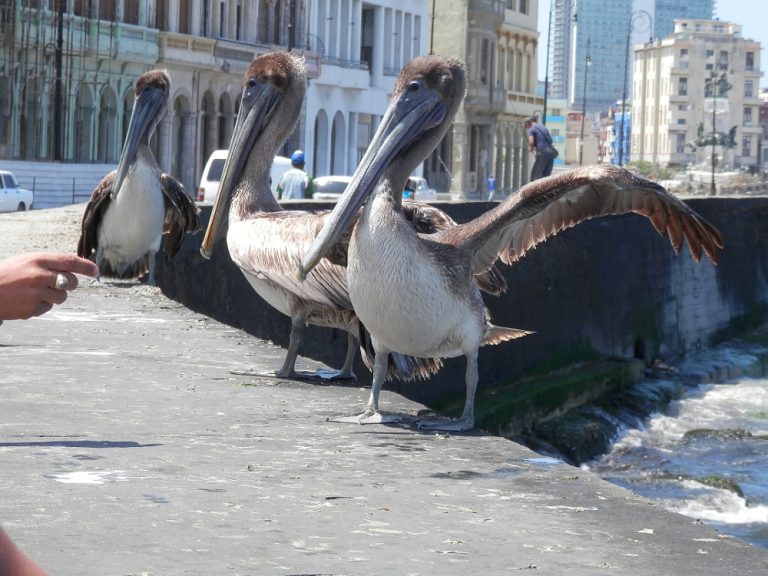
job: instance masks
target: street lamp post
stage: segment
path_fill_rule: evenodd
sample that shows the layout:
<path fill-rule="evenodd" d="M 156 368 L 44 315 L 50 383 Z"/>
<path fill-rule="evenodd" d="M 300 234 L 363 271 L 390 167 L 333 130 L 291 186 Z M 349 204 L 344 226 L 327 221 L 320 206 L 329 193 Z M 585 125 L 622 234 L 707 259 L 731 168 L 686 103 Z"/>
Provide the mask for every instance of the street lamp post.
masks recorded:
<path fill-rule="evenodd" d="M 588 35 L 587 39 L 584 71 L 583 90 L 582 115 L 581 120 L 580 145 L 579 156 L 579 165 L 583 165 L 584 135 L 586 111 L 588 70 L 591 64 L 590 47 L 590 38 Z"/>
<path fill-rule="evenodd" d="M 618 149 L 618 164 L 623 167 L 624 161 L 624 134 L 626 119 L 626 97 L 628 76 L 629 54 L 632 31 L 645 31 L 644 25 L 647 18 L 648 29 L 650 33 L 649 41 L 652 41 L 653 31 L 653 19 L 650 13 L 645 10 L 636 10 L 631 13 L 629 18 L 625 54 L 625 61 L 623 91 L 621 107 L 621 119 Z M 640 28 L 641 24 L 644 27 Z"/>
<path fill-rule="evenodd" d="M 544 92 L 543 109 L 542 124 L 546 125 L 547 108 L 548 98 L 549 74 L 549 63 L 551 39 L 552 17 L 552 4 L 550 4 L 549 11 L 549 15 L 547 39 L 547 44 L 545 66 L 545 81 Z"/>

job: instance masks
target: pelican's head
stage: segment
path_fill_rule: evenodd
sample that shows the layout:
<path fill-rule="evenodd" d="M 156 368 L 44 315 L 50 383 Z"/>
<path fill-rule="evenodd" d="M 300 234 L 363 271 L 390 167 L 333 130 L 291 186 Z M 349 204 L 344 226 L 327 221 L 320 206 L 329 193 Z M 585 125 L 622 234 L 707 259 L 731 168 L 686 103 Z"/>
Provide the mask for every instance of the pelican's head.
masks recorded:
<path fill-rule="evenodd" d="M 240 105 L 216 199 L 201 248 L 201 254 L 206 258 L 210 257 L 215 241 L 222 226 L 223 219 L 228 212 L 233 195 L 238 191 L 270 194 L 268 179 L 273 158 L 293 131 L 300 114 L 305 92 L 306 78 L 302 59 L 285 52 L 276 52 L 256 57 L 245 74 Z"/>
<path fill-rule="evenodd" d="M 150 138 L 156 127 L 167 111 L 167 105 L 170 89 L 170 78 L 166 70 L 153 70 L 142 75 L 136 83 L 134 105 L 129 124 L 125 141 L 112 187 L 112 194 L 113 200 L 119 194 L 123 182 L 131 166 L 135 160 L 139 145 L 148 145 Z"/>
<path fill-rule="evenodd" d="M 299 274 L 303 279 L 337 241 L 351 223 L 359 208 L 375 189 L 378 181 L 385 174 L 391 181 L 393 191 L 401 193 L 408 176 L 431 152 L 445 135 L 466 92 L 466 72 L 463 63 L 454 59 L 437 56 L 423 56 L 414 59 L 404 67 L 396 83 L 390 103 L 376 133 L 346 190 L 311 248 L 301 262 Z"/>

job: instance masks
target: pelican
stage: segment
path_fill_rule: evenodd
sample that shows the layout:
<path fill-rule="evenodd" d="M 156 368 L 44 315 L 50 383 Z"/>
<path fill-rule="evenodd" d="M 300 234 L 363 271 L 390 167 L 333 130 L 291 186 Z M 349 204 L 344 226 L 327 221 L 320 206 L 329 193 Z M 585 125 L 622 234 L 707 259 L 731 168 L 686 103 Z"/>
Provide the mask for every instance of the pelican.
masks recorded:
<path fill-rule="evenodd" d="M 367 337 L 355 314 L 348 296 L 343 250 L 336 251 L 335 258 L 323 260 L 303 283 L 298 280 L 295 271 L 302 254 L 306 252 L 331 211 L 309 212 L 283 209 L 271 193 L 268 181 L 271 161 L 295 128 L 302 105 L 306 83 L 303 61 L 287 53 L 277 52 L 259 56 L 253 61 L 245 75 L 240 107 L 216 199 L 201 247 L 202 257 L 209 258 L 228 214 L 227 244 L 230 256 L 256 292 L 270 305 L 291 319 L 289 345 L 283 364 L 273 375 L 283 378 L 299 378 L 317 376 L 296 372 L 295 365 L 305 324 L 335 328 L 348 332 L 346 357 L 341 371 L 324 374 L 325 379 L 354 377 L 353 366 L 358 340 L 363 340 L 363 359 L 370 367 L 372 351 Z M 411 225 L 425 233 L 456 225 L 448 216 L 434 207 L 414 202 L 408 208 Z M 428 376 L 441 366 L 441 361 L 407 358 L 394 355 L 387 376 L 405 379 Z M 479 278 L 482 289 L 497 295 L 507 288 L 504 278 L 493 270 Z"/>
<path fill-rule="evenodd" d="M 156 127 L 165 114 L 170 87 L 170 77 L 165 70 L 154 70 L 141 75 L 136 84 L 134 105 L 124 145 L 117 169 L 104 177 L 94 190 L 84 213 L 77 253 L 80 257 L 95 258 L 102 276 L 128 279 L 139 278 L 149 272 L 148 283 L 155 284 L 155 257 L 160 248 L 162 235 L 168 233 L 164 251 L 172 258 L 178 251 L 185 232 L 196 233 L 201 226 L 196 205 L 184 190 L 182 184 L 169 175 L 162 173 L 149 147 L 149 141 Z"/>
<path fill-rule="evenodd" d="M 305 277 L 354 223 L 348 248 L 347 280 L 353 307 L 370 334 L 375 355 L 371 393 L 364 412 L 354 420 L 362 423 L 388 421 L 379 411 L 379 397 L 387 355 L 393 352 L 425 358 L 466 356 L 465 404 L 461 418 L 421 420 L 415 423 L 424 428 L 464 431 L 474 427 L 474 400 L 478 379 L 477 359 L 479 346 L 506 341 L 525 334 L 491 324 L 473 275 L 500 260 L 511 265 L 551 235 L 592 217 L 633 212 L 647 217 L 660 234 L 667 234 L 676 254 L 685 239 L 696 262 L 704 251 L 715 265 L 718 251 L 723 245 L 718 231 L 684 204 L 655 183 L 636 177 L 624 169 L 608 165 L 584 168 L 533 182 L 474 220 L 427 236 L 416 233 L 402 217 L 402 185 L 415 165 L 422 162 L 445 134 L 466 91 L 466 71 L 461 61 L 435 56 L 414 58 L 400 73 L 388 108 L 371 143 L 352 180 L 299 267 L 299 277 Z"/>

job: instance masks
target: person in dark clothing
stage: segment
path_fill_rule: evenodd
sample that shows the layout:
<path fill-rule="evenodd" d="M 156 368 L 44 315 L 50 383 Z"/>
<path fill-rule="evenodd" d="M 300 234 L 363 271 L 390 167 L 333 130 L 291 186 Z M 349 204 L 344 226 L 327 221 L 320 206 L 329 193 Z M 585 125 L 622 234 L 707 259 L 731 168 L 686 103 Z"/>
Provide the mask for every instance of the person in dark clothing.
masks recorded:
<path fill-rule="evenodd" d="M 550 133 L 546 126 L 538 124 L 534 116 L 525 120 L 524 125 L 527 135 L 529 150 L 535 154 L 535 161 L 531 170 L 530 181 L 551 175 L 557 151 L 552 144 L 552 138 Z"/>

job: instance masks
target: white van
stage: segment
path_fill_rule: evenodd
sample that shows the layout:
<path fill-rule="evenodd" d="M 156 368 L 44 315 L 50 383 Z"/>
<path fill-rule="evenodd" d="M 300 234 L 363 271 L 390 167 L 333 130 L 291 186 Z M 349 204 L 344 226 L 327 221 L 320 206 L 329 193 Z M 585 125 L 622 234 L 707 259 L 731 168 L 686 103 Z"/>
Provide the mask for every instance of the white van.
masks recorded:
<path fill-rule="evenodd" d="M 217 194 L 224 165 L 228 154 L 228 149 L 214 151 L 210 156 L 206 164 L 202 174 L 197 197 L 197 202 L 214 202 Z M 271 169 L 270 178 L 271 180 L 270 185 L 273 195 L 277 196 L 276 188 L 279 181 L 283 174 L 291 168 L 291 163 L 289 158 L 279 156 L 275 156 Z"/>

